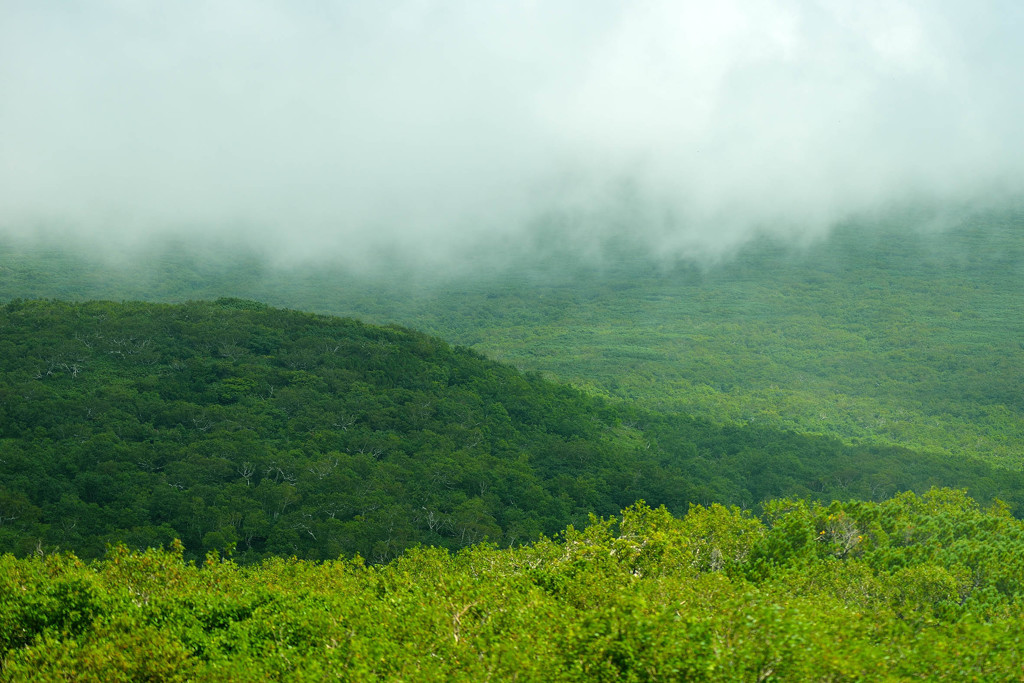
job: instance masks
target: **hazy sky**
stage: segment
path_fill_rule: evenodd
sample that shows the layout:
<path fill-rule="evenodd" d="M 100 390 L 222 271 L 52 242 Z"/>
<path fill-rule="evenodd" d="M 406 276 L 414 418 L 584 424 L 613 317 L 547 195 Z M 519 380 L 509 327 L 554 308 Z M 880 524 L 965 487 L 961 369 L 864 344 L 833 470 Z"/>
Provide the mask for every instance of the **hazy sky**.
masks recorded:
<path fill-rule="evenodd" d="M 757 232 L 812 235 L 845 218 L 920 203 L 948 206 L 1020 198 L 1024 183 L 1024 4 L 1018 0 L 655 1 L 555 0 L 282 1 L 0 0 L 0 231 L 22 235 L 42 228 L 75 231 L 100 244 L 171 232 L 189 235 L 246 234 L 258 245 L 294 255 L 346 255 L 354 260 L 394 248 L 440 264 L 466 246 L 507 252 L 557 226 L 584 251 L 608 234 L 628 234 L 657 251 L 684 256 L 721 250 Z"/>

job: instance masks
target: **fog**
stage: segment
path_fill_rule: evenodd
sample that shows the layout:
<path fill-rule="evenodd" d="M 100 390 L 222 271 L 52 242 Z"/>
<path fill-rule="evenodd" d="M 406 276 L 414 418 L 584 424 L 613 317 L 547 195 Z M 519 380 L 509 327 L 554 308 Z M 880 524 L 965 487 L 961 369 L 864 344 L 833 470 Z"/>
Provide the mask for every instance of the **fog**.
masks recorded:
<path fill-rule="evenodd" d="M 495 260 L 536 250 L 551 240 L 593 257 L 617 238 L 668 258 L 715 257 L 763 233 L 807 242 L 843 221 L 900 212 L 940 222 L 945 215 L 1019 201 L 1024 189 L 1024 5 L 1018 2 L 939 0 L 762 1 L 754 0 L 613 2 L 609 0 L 306 2 L 260 0 L 172 2 L 0 0 L 0 232 L 15 236 L 54 235 L 106 249 L 164 238 L 239 240 L 284 260 L 326 259 L 365 264 L 396 254 L 430 267 L 447 268 L 469 257 Z"/>

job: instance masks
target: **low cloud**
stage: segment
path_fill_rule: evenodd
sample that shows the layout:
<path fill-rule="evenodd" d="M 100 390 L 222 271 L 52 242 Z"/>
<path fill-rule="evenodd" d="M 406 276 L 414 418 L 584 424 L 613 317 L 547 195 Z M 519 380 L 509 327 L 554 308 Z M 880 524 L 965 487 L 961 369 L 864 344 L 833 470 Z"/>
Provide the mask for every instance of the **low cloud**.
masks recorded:
<path fill-rule="evenodd" d="M 1024 63 L 1024 6 L 1014 2 L 900 1 L 819 2 L 732 0 L 712 3 L 681 1 L 434 2 L 427 0 L 295 3 L 266 0 L 158 3 L 103 0 L 87 3 L 11 0 L 0 6 L 0 231 L 16 235 L 59 230 L 100 245 L 145 243 L 154 236 L 237 239 L 287 258 L 335 258 L 360 263 L 393 253 L 441 267 L 464 254 L 511 253 L 542 241 L 553 231 L 586 254 L 618 236 L 670 257 L 720 254 L 760 233 L 812 238 L 842 220 L 916 206 L 951 209 L 1016 201 L 1024 187 L 1024 89 L 1018 87 Z"/>

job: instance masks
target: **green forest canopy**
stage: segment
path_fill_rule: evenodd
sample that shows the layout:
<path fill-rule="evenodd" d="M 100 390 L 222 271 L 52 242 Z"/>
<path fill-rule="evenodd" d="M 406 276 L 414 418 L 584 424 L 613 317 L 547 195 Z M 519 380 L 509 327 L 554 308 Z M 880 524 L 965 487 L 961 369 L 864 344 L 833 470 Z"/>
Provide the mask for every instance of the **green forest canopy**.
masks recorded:
<path fill-rule="evenodd" d="M 183 300 L 237 296 L 295 309 L 355 317 L 380 324 L 399 323 L 475 349 L 492 358 L 547 374 L 598 393 L 659 410 L 699 416 L 720 424 L 759 425 L 950 454 L 984 457 L 996 465 L 1020 469 L 1024 463 L 1024 387 L 1020 370 L 1024 365 L 1024 221 L 1018 213 L 970 217 L 941 230 L 913 229 L 913 222 L 860 222 L 838 227 L 828 238 L 800 246 L 766 239 L 755 242 L 717 265 L 660 261 L 628 244 L 594 245 L 604 257 L 588 261 L 538 233 L 536 253 L 483 273 L 467 269 L 444 277 L 417 271 L 415 263 L 394 263 L 384 270 L 355 273 L 329 262 L 277 267 L 236 244 L 161 244 L 120 261 L 98 258 L 84 245 L 7 243 L 0 261 L 0 300 L 24 298 Z"/>
<path fill-rule="evenodd" d="M 502 680 L 603 681 L 1012 680 L 1024 672 L 1024 524 L 998 505 L 984 510 L 959 491 L 945 489 L 918 496 L 907 493 L 882 502 L 819 505 L 795 500 L 772 501 L 759 516 L 716 505 L 694 507 L 681 519 L 643 505 L 631 506 L 617 519 L 601 519 L 527 546 L 503 549 L 482 543 L 453 554 L 438 548 L 415 548 L 385 565 L 366 566 L 360 559 L 316 563 L 280 557 L 244 567 L 211 553 L 200 567 L 183 561 L 181 544 L 141 553 L 114 546 L 103 560 L 86 563 L 66 554 L 20 559 L 0 555 L 0 679 L 15 680 L 135 681 L 140 680 Z"/>
<path fill-rule="evenodd" d="M 534 273 L 431 283 L 271 269 L 250 255 L 230 260 L 178 250 L 118 271 L 62 251 L 10 250 L 0 266 L 0 435 L 0 554 L 0 601 L 0 679 L 267 680 L 335 675 L 443 680 L 486 677 L 561 680 L 905 679 L 1003 680 L 1024 670 L 1020 598 L 1024 571 L 1021 395 L 1021 230 L 1012 220 L 1000 229 L 954 230 L 945 253 L 921 236 L 844 232 L 798 256 L 765 244 L 711 270 L 624 258 L 601 266 L 537 263 Z M 22 300 L 21 296 L 125 296 L 169 300 L 232 294 L 413 325 L 478 348 L 478 352 L 403 328 L 278 309 L 247 299 L 161 304 Z M 583 391 L 484 357 L 480 352 L 574 381 Z"/>
<path fill-rule="evenodd" d="M 22 554 L 59 548 L 97 558 L 112 541 L 143 549 L 181 538 L 193 557 L 230 547 L 245 562 L 274 554 L 324 560 L 358 552 L 372 562 L 386 562 L 414 543 L 457 548 L 484 540 L 513 546 L 585 521 L 590 513 L 611 514 L 641 498 L 683 515 L 691 504 L 724 503 L 748 508 L 774 497 L 881 499 L 894 493 L 940 485 L 965 487 L 982 502 L 1001 497 L 1017 515 L 1024 509 L 1023 475 L 968 458 L 952 458 L 887 446 L 857 445 L 760 426 L 720 426 L 683 414 L 658 412 L 589 394 L 486 359 L 477 353 L 410 330 L 272 308 L 251 301 L 224 299 L 212 303 L 160 304 L 95 302 L 15 301 L 0 308 L 0 550 Z"/>

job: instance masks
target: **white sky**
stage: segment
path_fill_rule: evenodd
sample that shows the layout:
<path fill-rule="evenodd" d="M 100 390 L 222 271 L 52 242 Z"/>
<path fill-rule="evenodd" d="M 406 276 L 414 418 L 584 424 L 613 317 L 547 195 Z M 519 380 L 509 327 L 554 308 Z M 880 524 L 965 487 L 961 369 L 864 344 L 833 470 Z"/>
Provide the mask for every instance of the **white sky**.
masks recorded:
<path fill-rule="evenodd" d="M 723 251 L 758 231 L 813 236 L 841 219 L 919 203 L 950 207 L 1020 198 L 1024 184 L 1024 4 L 1016 0 L 703 0 L 532 0 L 278 1 L 0 0 L 0 231 L 21 235 L 44 229 L 72 231 L 97 244 L 143 240 L 156 234 L 238 235 L 279 254 L 362 257 L 394 249 L 440 264 L 464 248 L 503 250 L 541 229 L 564 231 L 583 248 L 611 234 L 626 233 L 656 251 L 684 255 Z"/>

